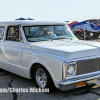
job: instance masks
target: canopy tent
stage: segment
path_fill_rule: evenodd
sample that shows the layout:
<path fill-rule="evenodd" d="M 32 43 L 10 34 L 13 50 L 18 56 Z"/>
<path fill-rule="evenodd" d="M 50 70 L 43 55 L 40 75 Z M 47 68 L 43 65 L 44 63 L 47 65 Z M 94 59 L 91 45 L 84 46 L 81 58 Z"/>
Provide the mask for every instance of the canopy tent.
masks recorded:
<path fill-rule="evenodd" d="M 70 26 L 73 32 L 74 31 L 79 31 L 80 29 L 85 30 L 92 32 L 99 32 L 99 29 L 91 23 L 85 22 L 87 21 L 81 21 L 83 22 L 79 22 L 74 24 Z"/>

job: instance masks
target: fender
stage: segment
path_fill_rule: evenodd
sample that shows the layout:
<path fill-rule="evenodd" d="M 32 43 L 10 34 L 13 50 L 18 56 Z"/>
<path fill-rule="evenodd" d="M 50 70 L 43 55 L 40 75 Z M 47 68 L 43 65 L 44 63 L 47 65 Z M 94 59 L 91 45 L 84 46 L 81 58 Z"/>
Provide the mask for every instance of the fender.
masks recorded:
<path fill-rule="evenodd" d="M 44 66 L 47 70 L 51 76 L 53 80 L 56 80 L 50 68 L 46 63 L 41 60 L 37 59 L 37 60 L 32 61 L 29 66 L 28 68 L 23 68 L 24 76 L 25 77 L 30 78 L 28 79 L 32 79 L 32 76 L 30 75 L 32 66 L 33 64 L 38 63 Z"/>

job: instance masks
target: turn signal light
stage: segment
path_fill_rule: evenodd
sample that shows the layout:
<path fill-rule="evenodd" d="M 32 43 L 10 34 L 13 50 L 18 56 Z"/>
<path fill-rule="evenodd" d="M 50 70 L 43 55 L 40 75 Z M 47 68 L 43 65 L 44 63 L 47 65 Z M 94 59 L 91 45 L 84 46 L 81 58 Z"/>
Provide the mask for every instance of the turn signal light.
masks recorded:
<path fill-rule="evenodd" d="M 80 87 L 86 85 L 86 82 L 80 82 L 76 84 L 76 87 Z"/>

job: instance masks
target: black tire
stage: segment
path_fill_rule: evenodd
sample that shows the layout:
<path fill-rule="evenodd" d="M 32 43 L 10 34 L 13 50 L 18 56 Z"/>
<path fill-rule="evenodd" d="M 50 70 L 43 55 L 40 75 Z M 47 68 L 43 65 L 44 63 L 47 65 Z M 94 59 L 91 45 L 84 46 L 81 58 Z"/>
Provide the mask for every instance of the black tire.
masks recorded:
<path fill-rule="evenodd" d="M 93 33 L 94 38 L 98 38 L 99 37 L 99 33 Z"/>
<path fill-rule="evenodd" d="M 97 39 L 99 37 L 100 33 L 98 33 L 97 35 Z"/>
<path fill-rule="evenodd" d="M 37 88 L 41 88 L 38 84 L 36 80 L 36 71 L 39 69 L 43 69 L 47 77 L 47 83 L 45 87 L 43 87 L 43 89 L 48 88 L 49 90 L 49 92 L 53 92 L 55 89 L 55 87 L 52 79 L 48 71 L 41 65 L 37 65 L 34 70 L 33 73 L 33 78 Z"/>

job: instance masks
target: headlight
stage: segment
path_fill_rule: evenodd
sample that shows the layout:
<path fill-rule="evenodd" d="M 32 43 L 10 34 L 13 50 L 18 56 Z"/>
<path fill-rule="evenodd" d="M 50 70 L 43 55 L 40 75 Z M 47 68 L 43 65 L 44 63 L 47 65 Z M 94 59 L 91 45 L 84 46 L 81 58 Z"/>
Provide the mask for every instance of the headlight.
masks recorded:
<path fill-rule="evenodd" d="M 75 68 L 76 70 L 75 66 L 71 65 L 70 66 L 69 65 L 67 69 L 68 75 L 75 75 L 76 73 L 75 72 Z"/>
<path fill-rule="evenodd" d="M 63 72 L 63 77 L 61 78 L 65 79 L 67 76 L 71 76 L 76 75 L 76 69 L 77 65 L 76 67 L 76 62 L 72 62 L 70 63 L 64 62 L 63 65 L 63 70 L 62 74 Z"/>

